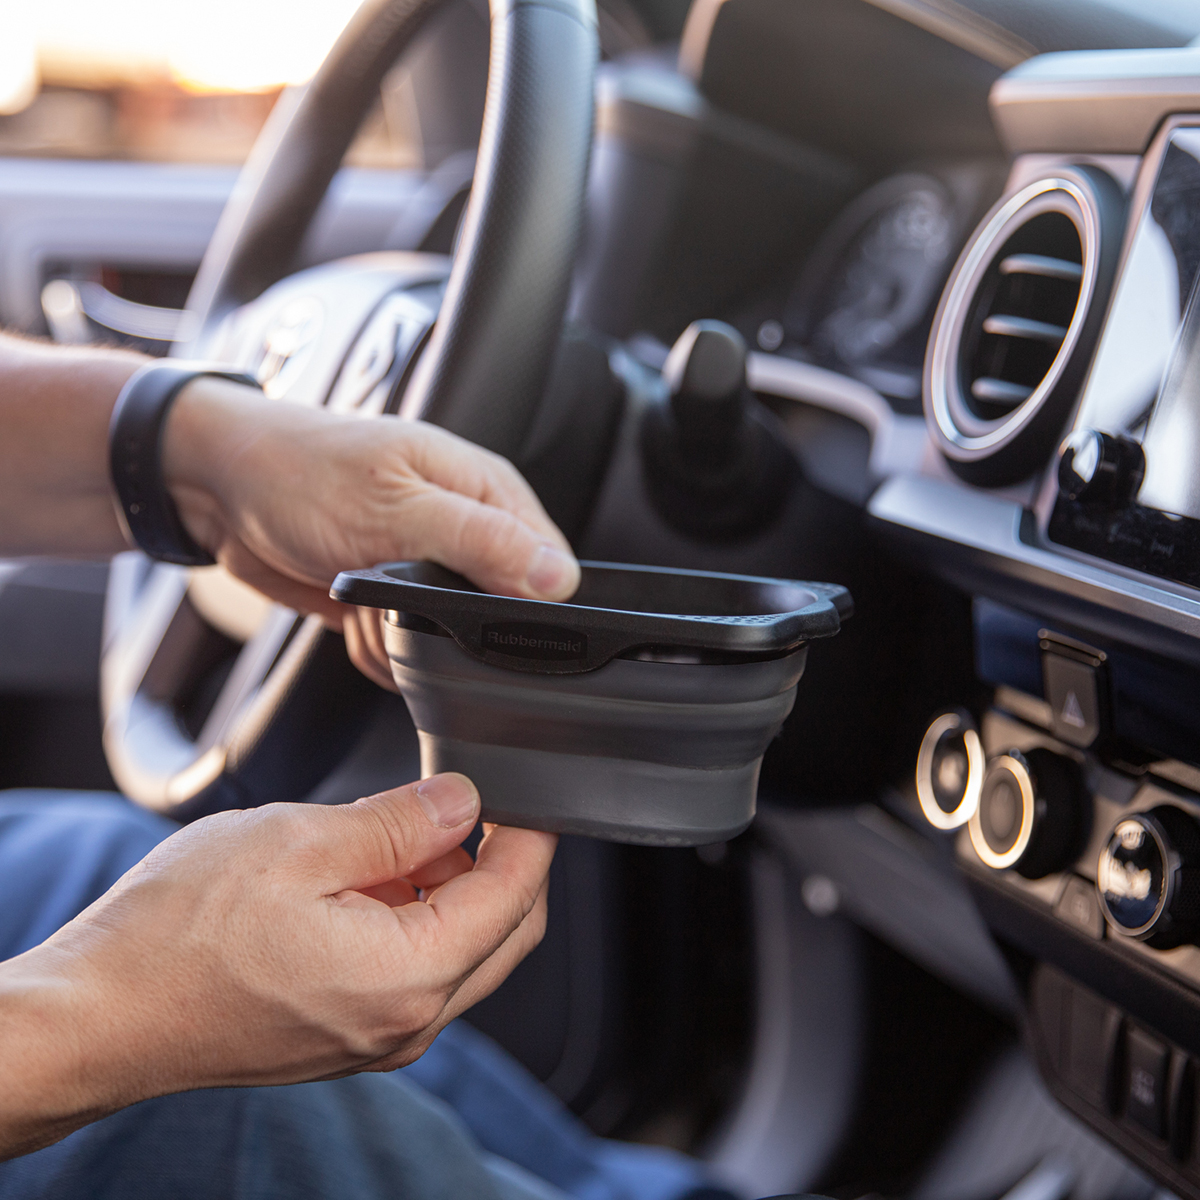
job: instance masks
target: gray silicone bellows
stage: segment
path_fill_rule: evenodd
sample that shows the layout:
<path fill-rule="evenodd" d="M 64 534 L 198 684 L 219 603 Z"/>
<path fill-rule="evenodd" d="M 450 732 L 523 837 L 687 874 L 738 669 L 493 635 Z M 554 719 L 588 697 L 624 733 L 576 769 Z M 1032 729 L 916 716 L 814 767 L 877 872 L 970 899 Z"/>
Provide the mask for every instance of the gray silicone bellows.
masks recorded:
<path fill-rule="evenodd" d="M 791 710 L 806 660 L 808 638 L 834 634 L 851 607 L 845 590 L 827 585 L 585 563 L 579 598 L 604 599 L 605 606 L 544 603 L 483 595 L 455 576 L 424 564 L 396 564 L 340 576 L 332 592 L 339 599 L 389 608 L 384 637 L 392 671 L 419 733 L 423 775 L 456 770 L 472 778 L 481 792 L 484 820 L 624 842 L 673 846 L 724 841 L 745 829 L 753 819 L 761 757 Z"/>
<path fill-rule="evenodd" d="M 481 790 L 486 820 L 625 841 L 667 845 L 695 845 L 724 840 L 742 831 L 753 818 L 761 755 L 792 708 L 806 650 L 762 663 L 707 665 L 615 660 L 588 674 L 546 676 L 511 671 L 470 658 L 449 638 L 409 630 L 388 622 L 384 635 L 393 673 L 419 731 L 423 775 L 454 769 L 470 776 Z"/>

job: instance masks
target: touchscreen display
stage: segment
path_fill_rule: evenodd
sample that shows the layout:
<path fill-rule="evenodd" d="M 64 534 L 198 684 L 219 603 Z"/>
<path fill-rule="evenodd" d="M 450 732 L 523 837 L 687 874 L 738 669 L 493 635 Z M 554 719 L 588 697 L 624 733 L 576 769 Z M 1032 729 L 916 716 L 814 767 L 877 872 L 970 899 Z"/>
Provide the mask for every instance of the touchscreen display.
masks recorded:
<path fill-rule="evenodd" d="M 1116 512 L 1058 499 L 1047 531 L 1052 540 L 1149 573 L 1200 586 L 1200 128 L 1180 128 L 1169 137 L 1149 201 L 1141 215 L 1113 299 L 1104 333 L 1082 398 L 1077 426 L 1128 436 L 1142 443 L 1146 459 L 1145 477 L 1134 504 Z"/>
<path fill-rule="evenodd" d="M 1122 432 L 1142 440 L 1162 384 L 1164 373 L 1192 295 L 1200 262 L 1200 132 L 1200 128 L 1176 130 L 1166 148 L 1150 203 L 1142 215 L 1113 300 L 1109 317 L 1081 405 L 1078 425 L 1114 433 Z"/>

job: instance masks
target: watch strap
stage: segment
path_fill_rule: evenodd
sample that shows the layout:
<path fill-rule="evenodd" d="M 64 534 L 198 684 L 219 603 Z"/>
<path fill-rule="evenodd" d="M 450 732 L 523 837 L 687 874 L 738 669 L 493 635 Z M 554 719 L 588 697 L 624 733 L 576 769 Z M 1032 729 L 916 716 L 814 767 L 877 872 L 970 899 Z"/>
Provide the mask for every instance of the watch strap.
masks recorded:
<path fill-rule="evenodd" d="M 165 483 L 162 470 L 162 438 L 171 406 L 186 385 L 198 377 L 209 376 L 258 387 L 254 377 L 242 371 L 177 360 L 158 360 L 145 364 L 128 380 L 119 395 L 112 414 L 109 436 L 110 472 L 116 496 L 118 516 L 129 539 L 153 559 L 188 566 L 211 566 L 216 560 L 189 535 Z"/>

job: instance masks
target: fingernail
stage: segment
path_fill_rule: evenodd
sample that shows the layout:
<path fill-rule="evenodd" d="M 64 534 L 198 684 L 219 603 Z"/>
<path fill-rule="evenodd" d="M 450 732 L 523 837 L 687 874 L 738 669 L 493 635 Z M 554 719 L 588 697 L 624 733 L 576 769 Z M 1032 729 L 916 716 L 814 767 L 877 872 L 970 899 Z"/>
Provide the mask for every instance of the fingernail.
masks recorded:
<path fill-rule="evenodd" d="M 475 818 L 479 809 L 479 796 L 472 782 L 464 776 L 456 773 L 445 773 L 424 780 L 414 789 L 417 799 L 431 823 L 441 828 L 453 828 Z"/>
<path fill-rule="evenodd" d="M 574 557 L 549 543 L 542 543 L 532 555 L 525 580 L 530 590 L 540 595 L 557 598 L 571 595 L 578 584 L 579 568 Z"/>

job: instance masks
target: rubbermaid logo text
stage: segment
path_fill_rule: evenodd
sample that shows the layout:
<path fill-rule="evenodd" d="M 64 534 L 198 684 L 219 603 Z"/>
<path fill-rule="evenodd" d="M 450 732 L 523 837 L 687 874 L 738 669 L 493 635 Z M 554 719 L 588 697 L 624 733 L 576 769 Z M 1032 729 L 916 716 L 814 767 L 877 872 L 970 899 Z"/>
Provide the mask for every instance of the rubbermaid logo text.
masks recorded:
<path fill-rule="evenodd" d="M 564 627 L 522 622 L 506 622 L 486 625 L 482 629 L 482 644 L 485 651 L 518 657 L 560 661 L 583 660 L 587 653 L 587 640 L 584 634 Z"/>

